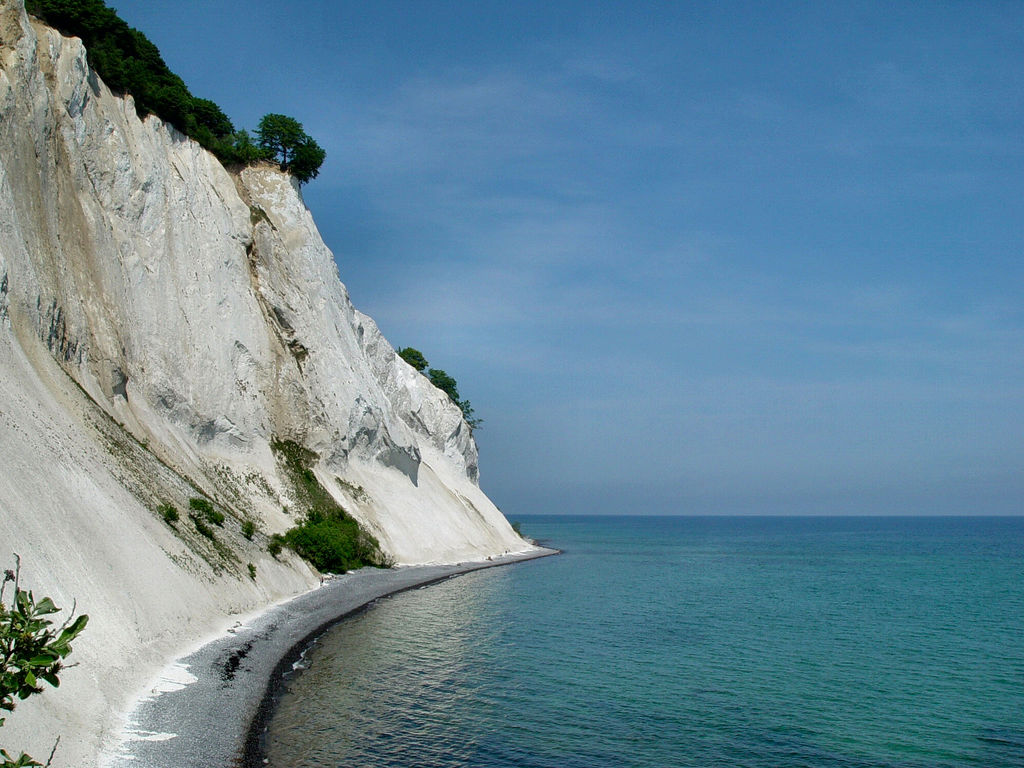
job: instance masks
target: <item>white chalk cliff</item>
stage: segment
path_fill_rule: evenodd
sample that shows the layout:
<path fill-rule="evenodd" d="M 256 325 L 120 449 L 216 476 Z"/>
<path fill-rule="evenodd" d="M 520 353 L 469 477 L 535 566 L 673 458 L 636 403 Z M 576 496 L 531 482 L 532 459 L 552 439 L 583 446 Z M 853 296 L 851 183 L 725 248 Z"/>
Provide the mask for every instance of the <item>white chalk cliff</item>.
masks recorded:
<path fill-rule="evenodd" d="M 88 67 L 83 45 L 27 18 L 21 0 L 0 0 L 0 567 L 12 566 L 11 552 L 21 553 L 26 585 L 92 616 L 59 690 L 22 703 L 0 733 L 4 746 L 45 757 L 57 732 L 65 734 L 54 765 L 92 765 L 128 699 L 172 653 L 230 625 L 236 614 L 252 611 L 318 584 L 318 575 L 287 550 L 278 560 L 267 554 L 267 536 L 294 526 L 289 485 L 270 446 L 271 439 L 293 440 L 318 454 L 315 475 L 399 563 L 452 562 L 529 549 L 479 488 L 477 447 L 458 407 L 397 356 L 371 319 L 354 309 L 293 179 L 268 165 L 229 174 L 212 155 L 154 116 L 138 119 L 132 100 L 112 94 Z M 211 497 L 229 514 L 215 544 L 197 533 L 185 514 L 190 496 Z M 183 512 L 176 527 L 164 522 L 157 508 L 168 501 Z M 250 542 L 240 532 L 245 519 L 259 528 Z"/>

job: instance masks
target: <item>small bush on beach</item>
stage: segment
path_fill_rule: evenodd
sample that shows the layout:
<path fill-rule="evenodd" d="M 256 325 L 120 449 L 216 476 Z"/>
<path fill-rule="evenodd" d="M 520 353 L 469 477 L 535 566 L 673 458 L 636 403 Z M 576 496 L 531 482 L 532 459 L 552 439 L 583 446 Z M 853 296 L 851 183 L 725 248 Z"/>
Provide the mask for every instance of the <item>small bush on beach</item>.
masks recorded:
<path fill-rule="evenodd" d="M 207 499 L 199 498 L 192 498 L 189 502 L 190 508 L 201 514 L 206 521 L 222 527 L 225 519 L 224 514 L 214 508 L 212 504 Z"/>
<path fill-rule="evenodd" d="M 179 514 L 176 508 L 168 502 L 160 506 L 158 511 L 165 522 L 173 526 L 173 524 L 179 520 Z"/>

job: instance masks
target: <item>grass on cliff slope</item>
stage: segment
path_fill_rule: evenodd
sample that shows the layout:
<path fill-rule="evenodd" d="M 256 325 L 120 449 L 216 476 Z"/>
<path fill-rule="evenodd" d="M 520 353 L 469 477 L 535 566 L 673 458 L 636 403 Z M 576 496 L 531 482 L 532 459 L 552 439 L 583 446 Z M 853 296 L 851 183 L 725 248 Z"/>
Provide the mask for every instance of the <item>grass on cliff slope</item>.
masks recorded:
<path fill-rule="evenodd" d="M 320 484 L 312 470 L 319 455 L 292 441 L 274 439 L 271 446 L 292 487 L 296 500 L 302 511 L 300 523 L 272 541 L 289 547 L 321 571 L 339 573 L 364 566 L 389 567 L 394 564 L 381 552 L 378 541 L 363 529 L 354 518 L 348 515 L 331 494 Z"/>

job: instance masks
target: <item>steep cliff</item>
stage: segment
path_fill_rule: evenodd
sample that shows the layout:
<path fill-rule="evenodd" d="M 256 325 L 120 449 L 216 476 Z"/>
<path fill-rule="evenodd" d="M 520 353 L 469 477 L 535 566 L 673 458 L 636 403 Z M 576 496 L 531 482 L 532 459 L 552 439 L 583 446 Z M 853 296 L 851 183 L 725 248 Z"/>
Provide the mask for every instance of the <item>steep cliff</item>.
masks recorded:
<path fill-rule="evenodd" d="M 168 654 L 230 623 L 234 614 L 251 611 L 317 584 L 317 574 L 287 550 L 278 560 L 267 554 L 267 536 L 295 525 L 294 490 L 270 442 L 289 439 L 316 453 L 315 476 L 399 563 L 452 562 L 529 549 L 478 487 L 478 449 L 458 407 L 397 356 L 371 319 L 354 310 L 294 181 L 268 164 L 231 174 L 209 153 L 154 116 L 139 120 L 130 97 L 114 96 L 89 68 L 81 43 L 28 19 L 20 0 L 0 1 L 0 564 L 21 553 L 24 579 L 35 589 L 93 616 L 60 692 L 25 701 L 3 730 L 4 742 L 45 756 L 56 732 L 77 734 L 63 742 L 55 765 L 89 765 L 127 697 Z M 184 511 L 195 496 L 207 496 L 228 514 L 224 526 L 208 539 L 185 517 L 170 526 L 158 511 L 167 502 Z M 258 528 L 250 541 L 241 532 L 246 519 Z"/>

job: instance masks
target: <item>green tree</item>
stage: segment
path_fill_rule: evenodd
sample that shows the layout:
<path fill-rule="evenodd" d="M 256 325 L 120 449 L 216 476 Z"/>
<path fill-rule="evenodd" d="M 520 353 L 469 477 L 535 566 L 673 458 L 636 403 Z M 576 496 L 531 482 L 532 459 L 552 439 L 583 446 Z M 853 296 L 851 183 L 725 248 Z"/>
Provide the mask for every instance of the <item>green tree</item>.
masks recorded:
<path fill-rule="evenodd" d="M 417 349 L 410 347 L 405 347 L 397 350 L 397 353 L 403 360 L 419 372 L 423 372 L 429 365 L 423 354 Z"/>
<path fill-rule="evenodd" d="M 248 132 L 244 129 L 235 133 L 231 140 L 233 144 L 232 149 L 235 161 L 243 163 L 247 165 L 262 159 L 268 159 L 268 153 L 253 142 Z"/>
<path fill-rule="evenodd" d="M 9 712 L 15 710 L 15 699 L 23 700 L 42 691 L 41 681 L 57 688 L 64 659 L 72 652 L 71 643 L 82 631 L 88 622 L 88 616 L 83 614 L 74 619 L 74 607 L 65 622 L 54 630 L 52 620 L 45 618 L 60 611 L 48 596 L 36 602 L 32 593 L 20 588 L 20 558 L 15 554 L 16 568 L 5 572 L 0 590 L 0 711 Z M 15 760 L 6 750 L 0 749 L 0 768 L 19 768 L 44 765 L 23 753 Z M 13 583 L 14 589 L 10 607 L 3 601 L 9 583 Z M 6 718 L 0 718 L 1 727 Z M 52 761 L 52 752 L 46 766 Z"/>
<path fill-rule="evenodd" d="M 462 400 L 459 395 L 456 380 L 441 369 L 431 369 L 426 374 L 433 385 L 447 394 L 454 404 L 460 408 L 467 423 L 473 429 L 479 428 L 483 424 L 483 420 L 475 416 L 474 410 L 469 400 Z"/>
<path fill-rule="evenodd" d="M 428 373 L 428 377 L 431 383 L 436 387 L 446 393 L 455 404 L 459 404 L 460 400 L 456 380 L 445 372 L 444 370 L 431 368 Z"/>
<path fill-rule="evenodd" d="M 476 416 L 473 408 L 469 400 L 463 400 L 457 403 L 462 411 L 464 419 L 472 429 L 477 429 L 481 427 L 485 420 Z"/>
<path fill-rule="evenodd" d="M 289 165 L 288 169 L 301 183 L 305 183 L 319 175 L 319 170 L 326 157 L 326 152 L 311 138 L 306 136 L 295 149 L 293 160 Z"/>
<path fill-rule="evenodd" d="M 187 90 L 174 84 L 170 84 L 159 87 L 152 92 L 150 99 L 153 109 L 163 119 L 171 123 L 183 133 L 187 132 L 189 125 L 191 98 Z"/>
<path fill-rule="evenodd" d="M 263 116 L 260 121 L 256 130 L 257 143 L 270 153 L 272 157 L 280 163 L 283 171 L 294 156 L 295 149 L 305 135 L 302 125 L 296 119 L 280 114 L 270 113 Z"/>
<path fill-rule="evenodd" d="M 214 153 L 225 163 L 238 162 L 232 139 L 234 128 L 224 112 L 212 101 L 194 97 L 183 81 L 168 68 L 156 46 L 141 32 L 131 27 L 101 0 L 26 0 L 26 10 L 66 34 L 80 37 L 85 45 L 89 64 L 115 93 L 132 94 L 139 117 L 152 113 L 170 123 Z"/>
<path fill-rule="evenodd" d="M 194 97 L 191 100 L 191 111 L 197 125 L 208 128 L 214 136 L 221 137 L 232 135 L 235 130 L 231 122 L 218 105 L 211 100 Z"/>
<path fill-rule="evenodd" d="M 267 152 L 270 158 L 278 162 L 282 171 L 291 172 L 302 184 L 316 177 L 327 153 L 304 131 L 302 124 L 293 118 L 281 114 L 269 113 L 261 119 L 256 130 L 256 135 L 259 146 Z"/>

